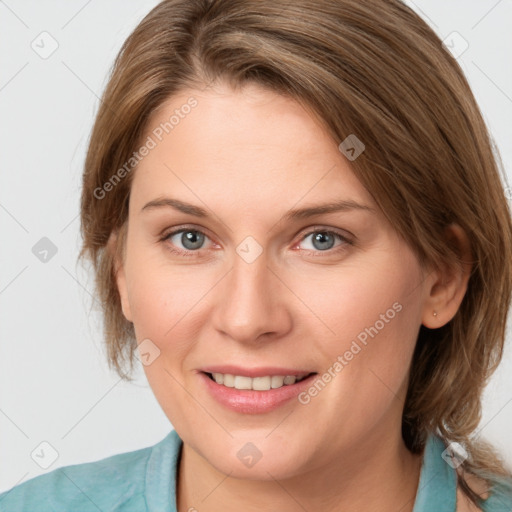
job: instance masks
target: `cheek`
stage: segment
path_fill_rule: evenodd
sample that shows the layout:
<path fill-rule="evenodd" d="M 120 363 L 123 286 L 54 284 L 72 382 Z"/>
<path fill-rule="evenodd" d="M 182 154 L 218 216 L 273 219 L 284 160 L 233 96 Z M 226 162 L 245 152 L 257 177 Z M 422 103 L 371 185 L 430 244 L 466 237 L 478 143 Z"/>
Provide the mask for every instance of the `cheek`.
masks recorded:
<path fill-rule="evenodd" d="M 136 338 L 139 343 L 148 339 L 152 360 L 142 366 L 146 377 L 157 400 L 175 428 L 182 432 L 192 432 L 194 428 L 209 429 L 208 420 L 194 410 L 195 403 L 189 394 L 183 391 L 186 382 L 187 370 L 186 366 L 187 358 L 195 346 L 202 324 L 197 317 L 206 293 L 210 287 L 206 272 L 192 272 L 184 267 L 173 266 L 162 263 L 162 259 L 133 251 L 131 255 L 131 260 L 127 262 L 128 292 Z"/>
<path fill-rule="evenodd" d="M 353 259 L 354 263 L 331 268 L 329 271 L 317 272 L 313 279 L 305 272 L 287 276 L 286 280 L 310 311 L 308 323 L 316 322 L 318 336 L 316 340 L 331 348 L 333 353 L 349 346 L 351 341 L 357 339 L 364 345 L 365 340 L 390 335 L 396 339 L 396 343 L 408 339 L 407 332 L 417 329 L 416 324 L 419 320 L 420 295 L 422 290 L 420 268 L 415 257 L 410 251 L 385 245 L 382 250 Z"/>
<path fill-rule="evenodd" d="M 215 281 L 212 282 L 212 272 L 191 269 L 190 265 L 169 264 L 159 251 L 144 250 L 142 242 L 138 247 L 134 242 L 126 266 L 128 296 L 136 337 L 139 343 L 147 338 L 157 345 L 163 355 L 171 355 L 170 361 L 179 362 L 185 352 L 191 350 L 201 325 L 197 317 L 204 307 L 205 300 Z"/>
<path fill-rule="evenodd" d="M 304 288 L 297 293 L 307 298 L 307 303 L 311 310 L 318 313 L 322 323 L 312 317 L 317 326 L 323 324 L 323 329 L 314 329 L 317 351 L 322 353 L 325 380 L 330 390 L 323 396 L 331 402 L 337 401 L 341 408 L 349 405 L 356 417 L 381 414 L 399 391 L 407 375 L 420 324 L 421 312 L 421 271 L 416 259 L 412 253 L 402 250 L 399 258 L 393 257 L 394 251 L 386 250 L 372 261 L 361 259 L 359 264 L 332 274 L 322 282 L 316 281 L 314 287 Z"/>
<path fill-rule="evenodd" d="M 173 335 L 177 325 L 186 318 L 188 312 L 204 293 L 196 279 L 192 274 L 182 275 L 171 269 L 160 268 L 156 265 L 148 265 L 148 268 L 135 270 L 130 285 L 129 297 L 135 329 L 142 336 L 162 340 Z"/>

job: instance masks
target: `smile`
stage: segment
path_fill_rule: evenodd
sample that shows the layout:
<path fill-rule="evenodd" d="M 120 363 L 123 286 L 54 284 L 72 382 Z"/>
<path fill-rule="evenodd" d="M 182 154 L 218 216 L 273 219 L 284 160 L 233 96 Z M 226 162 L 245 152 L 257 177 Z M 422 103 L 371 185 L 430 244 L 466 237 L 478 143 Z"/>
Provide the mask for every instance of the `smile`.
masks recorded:
<path fill-rule="evenodd" d="M 253 377 L 219 373 L 215 372 L 216 373 L 206 373 L 209 377 L 217 383 L 226 387 L 241 390 L 267 391 L 271 389 L 277 389 L 288 385 L 292 385 L 306 378 L 312 374 L 300 376 L 290 375 L 282 376 L 280 375 Z"/>
<path fill-rule="evenodd" d="M 295 398 L 308 387 L 317 376 L 316 372 L 304 372 L 299 370 L 271 368 L 247 369 L 225 365 L 224 367 L 208 368 L 198 371 L 199 382 L 207 394 L 224 407 L 238 413 L 245 414 L 257 414 L 268 413 L 288 403 L 298 403 Z M 241 376 L 240 373 L 247 373 Z"/>

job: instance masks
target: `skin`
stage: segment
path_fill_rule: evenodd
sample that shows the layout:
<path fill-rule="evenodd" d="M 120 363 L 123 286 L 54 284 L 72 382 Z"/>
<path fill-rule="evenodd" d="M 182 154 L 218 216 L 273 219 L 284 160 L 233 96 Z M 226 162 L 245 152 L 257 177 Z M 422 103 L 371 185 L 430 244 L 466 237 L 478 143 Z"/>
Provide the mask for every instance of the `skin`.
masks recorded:
<path fill-rule="evenodd" d="M 393 229 L 323 127 L 295 101 L 252 84 L 236 92 L 223 83 L 209 89 L 185 91 L 169 99 L 151 118 L 146 136 L 192 96 L 199 103 L 138 165 L 133 178 L 124 259 L 118 262 L 117 282 L 125 318 L 133 322 L 138 342 L 149 338 L 161 354 L 143 369 L 161 407 L 184 442 L 177 486 L 178 511 L 301 510 L 412 511 L 420 473 L 421 457 L 409 453 L 401 437 L 401 420 L 411 359 L 420 325 L 436 329 L 449 321 L 457 311 L 466 289 L 470 269 L 422 269 L 415 255 Z M 351 345 L 361 331 L 374 324 L 397 302 L 403 307 L 307 405 L 293 399 L 270 413 L 243 414 L 227 409 L 204 391 L 196 371 L 205 365 L 230 363 L 244 367 L 283 366 L 324 373 Z M 283 216 L 291 209 L 328 203 L 343 198 L 371 207 L 374 211 L 352 209 L 289 222 Z M 201 218 L 166 207 L 142 209 L 149 201 L 170 197 L 207 209 L 209 217 Z M 204 245 L 183 255 L 172 252 L 172 248 L 187 251 L 180 234 L 162 239 L 173 228 L 184 227 L 205 233 Z M 335 237 L 333 247 L 327 250 L 313 244 L 313 228 L 337 232 L 354 243 L 350 244 Z M 249 264 L 235 250 L 248 235 L 253 237 L 264 251 Z M 465 261 L 469 261 L 469 247 L 464 232 L 455 224 L 445 233 L 458 247 Z M 237 452 L 250 441 L 263 455 L 250 469 L 239 461 Z M 116 233 L 112 234 L 110 247 L 115 247 Z"/>

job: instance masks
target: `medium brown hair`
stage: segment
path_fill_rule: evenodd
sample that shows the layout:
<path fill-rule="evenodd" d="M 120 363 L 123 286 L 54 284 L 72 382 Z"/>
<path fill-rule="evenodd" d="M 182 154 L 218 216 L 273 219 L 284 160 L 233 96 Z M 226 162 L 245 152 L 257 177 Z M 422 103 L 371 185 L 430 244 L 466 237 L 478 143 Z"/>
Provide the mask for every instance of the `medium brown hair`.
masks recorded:
<path fill-rule="evenodd" d="M 133 326 L 123 316 L 115 280 L 115 254 L 106 245 L 112 232 L 120 232 L 116 253 L 121 255 L 133 169 L 126 172 L 106 191 L 105 184 L 127 163 L 145 134 L 151 114 L 175 93 L 224 81 L 236 89 L 251 81 L 300 102 L 325 125 L 337 145 L 352 133 L 365 144 L 365 152 L 350 165 L 398 233 L 416 253 L 420 262 L 437 266 L 460 264 L 456 251 L 444 240 L 443 229 L 452 222 L 461 226 L 470 238 L 474 264 L 464 299 L 454 318 L 438 330 L 421 326 L 413 358 L 402 424 L 403 440 L 413 453 L 422 453 L 428 433 L 438 432 L 447 442 L 456 441 L 464 445 L 471 456 L 461 465 L 465 471 L 488 478 L 489 483 L 499 475 L 511 476 L 489 444 L 471 438 L 481 419 L 481 396 L 486 382 L 501 360 L 512 284 L 512 220 L 500 177 L 496 151 L 469 86 L 456 60 L 444 49 L 439 38 L 417 14 L 398 0 L 166 0 L 155 7 L 126 40 L 115 62 L 93 128 L 85 164 L 81 205 L 82 253 L 94 263 L 97 289 L 102 304 L 109 363 L 124 378 L 129 380 L 136 343 Z M 476 505 L 480 499 L 459 474 L 459 484 Z"/>

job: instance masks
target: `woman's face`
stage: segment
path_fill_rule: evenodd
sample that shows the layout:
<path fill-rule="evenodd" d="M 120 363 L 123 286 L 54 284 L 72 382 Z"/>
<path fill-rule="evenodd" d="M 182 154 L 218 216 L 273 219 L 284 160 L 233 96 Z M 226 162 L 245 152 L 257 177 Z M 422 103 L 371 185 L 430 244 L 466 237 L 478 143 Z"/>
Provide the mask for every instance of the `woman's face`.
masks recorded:
<path fill-rule="evenodd" d="M 184 442 L 216 469 L 235 477 L 256 479 L 283 478 L 310 471 L 345 457 L 360 462 L 385 438 L 399 436 L 409 368 L 417 335 L 425 313 L 428 280 L 411 249 L 399 238 L 351 170 L 350 163 L 319 124 L 297 102 L 252 85 L 237 93 L 223 85 L 202 91 L 190 90 L 172 98 L 154 114 L 144 140 L 148 149 L 136 169 L 131 190 L 125 261 L 117 277 L 125 316 L 133 322 L 147 378 L 163 410 Z M 301 376 L 314 374 L 292 385 L 278 376 Z M 215 383 L 206 373 L 238 375 L 222 377 L 224 384 Z"/>

